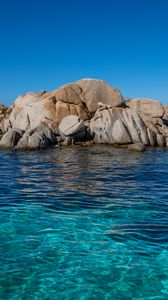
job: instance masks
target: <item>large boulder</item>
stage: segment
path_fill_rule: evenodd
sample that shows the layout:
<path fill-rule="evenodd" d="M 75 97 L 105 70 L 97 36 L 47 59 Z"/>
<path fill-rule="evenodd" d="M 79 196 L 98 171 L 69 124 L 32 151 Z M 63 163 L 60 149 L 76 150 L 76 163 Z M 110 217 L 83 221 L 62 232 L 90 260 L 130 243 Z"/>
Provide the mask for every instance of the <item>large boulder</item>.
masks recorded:
<path fill-rule="evenodd" d="M 93 118 L 91 119 L 90 124 L 90 130 L 91 132 L 94 136 L 94 140 L 96 143 L 100 143 L 115 144 L 116 142 L 112 134 L 113 124 L 114 126 L 115 121 L 119 120 L 123 121 L 122 113 L 122 109 L 117 108 L 115 109 L 106 108 L 102 109 L 102 106 L 101 108 L 97 110 Z M 128 143 L 130 139 L 129 137 L 128 141 Z"/>
<path fill-rule="evenodd" d="M 114 139 L 117 144 L 127 144 L 131 143 L 132 140 L 131 139 L 130 135 L 126 126 L 122 120 L 120 119 L 119 119 L 115 121 L 112 129 L 112 135 Z"/>
<path fill-rule="evenodd" d="M 26 131 L 35 129 L 42 123 L 46 124 L 50 128 L 56 133 L 58 133 L 58 127 L 60 123 L 66 116 L 75 115 L 85 121 L 91 119 L 98 106 L 98 102 L 100 101 L 113 107 L 122 105 L 124 102 L 122 95 L 118 90 L 113 88 L 105 82 L 101 80 L 95 80 L 87 79 L 65 85 L 60 88 L 49 93 L 43 91 L 38 94 L 33 92 L 28 93 L 18 97 L 14 103 L 12 110 L 7 118 L 3 121 L 2 128 L 3 134 L 10 128 L 18 128 Z"/>
<path fill-rule="evenodd" d="M 10 129 L 7 133 L 3 135 L 2 139 L 0 141 L 0 149 L 1 147 L 4 148 L 12 148 L 16 146 L 18 142 L 21 138 L 23 134 L 23 131 L 19 129 Z"/>
<path fill-rule="evenodd" d="M 72 115 L 65 117 L 61 122 L 59 126 L 59 132 L 63 139 L 64 139 L 67 137 L 69 137 L 76 141 L 81 140 L 85 137 L 87 129 L 84 123 L 80 118 L 75 115 Z"/>
<path fill-rule="evenodd" d="M 157 101 L 150 99 L 136 98 L 132 98 L 134 99 L 129 99 L 126 103 L 129 108 L 135 111 L 143 118 L 144 116 L 145 115 L 151 118 L 161 118 L 164 114 L 164 110 L 165 112 L 164 106 L 158 101 Z"/>
<path fill-rule="evenodd" d="M 22 137 L 18 142 L 15 148 L 18 150 L 33 150 L 45 148 L 49 145 L 53 145 L 57 143 L 57 139 L 55 134 L 53 132 L 46 124 L 42 123 L 35 129 L 26 131 Z"/>
<path fill-rule="evenodd" d="M 33 103 L 35 103 L 39 101 L 40 99 L 39 95 L 33 92 L 29 92 L 29 93 L 24 94 L 16 98 L 15 102 L 14 103 L 15 113 L 17 114 L 23 109 L 24 109 L 25 106 L 29 106 L 31 107 Z"/>
<path fill-rule="evenodd" d="M 126 103 L 125 102 L 119 90 L 113 87 L 104 81 L 103 80 L 87 79 L 83 79 L 76 82 L 76 83 L 82 90 L 84 94 L 84 101 L 87 107 L 87 108 L 92 115 L 95 113 L 98 107 L 98 103 L 101 102 L 105 104 L 109 105 L 113 107 L 122 106 Z"/>
<path fill-rule="evenodd" d="M 136 98 L 134 99 L 130 99 L 126 102 L 127 106 L 138 113 L 144 122 L 146 126 L 156 134 L 163 134 L 168 136 L 168 118 L 166 114 L 166 108 L 158 101 L 147 99 Z"/>
<path fill-rule="evenodd" d="M 23 130 L 15 128 L 14 129 L 10 129 L 5 133 L 0 141 L 0 147 L 3 148 L 14 148 L 18 150 L 31 150 L 44 148 L 48 146 L 49 145 L 53 145 L 57 143 L 57 138 L 55 134 L 53 132 L 46 124 L 42 123 L 38 126 L 38 127 L 32 130 L 23 131 Z"/>
<path fill-rule="evenodd" d="M 2 126 L 2 130 L 4 133 L 10 128 L 19 128 L 25 130 L 32 130 L 38 127 L 41 122 L 44 123 L 51 128 L 54 132 L 58 132 L 58 126 L 62 119 L 67 116 L 72 114 L 77 116 L 84 120 L 87 120 L 91 118 L 91 116 L 85 104 L 84 99 L 84 95 L 82 90 L 76 83 L 70 84 L 53 91 L 50 93 L 43 93 L 37 94 L 32 92 L 18 97 L 14 103 L 13 108 L 7 119 L 4 120 Z"/>
<path fill-rule="evenodd" d="M 27 145 L 27 149 L 31 150 L 42 149 L 46 147 L 50 144 L 48 139 L 43 132 L 41 133 L 37 132 L 39 131 L 37 130 L 35 131 L 31 134 L 29 136 Z M 21 145 L 19 146 L 20 150 L 21 150 Z"/>
<path fill-rule="evenodd" d="M 30 131 L 28 131 L 24 133 L 21 139 L 20 139 L 15 147 L 15 149 L 25 151 L 23 150 L 28 150 L 28 146 L 30 134 Z M 38 149 L 38 148 L 39 147 L 35 148 Z"/>
<path fill-rule="evenodd" d="M 159 102 L 148 99 L 134 99 L 124 100 L 119 90 L 111 86 L 102 80 L 88 79 L 83 79 L 73 83 L 67 84 L 49 93 L 44 90 L 38 93 L 31 92 L 18 97 L 12 106 L 7 109 L 0 105 L 0 136 L 3 136 L 1 140 L 1 145 L 9 145 L 6 147 L 15 147 L 18 149 L 38 149 L 46 147 L 48 145 L 56 143 L 56 135 L 59 134 L 66 139 L 73 139 L 74 141 L 92 139 L 93 135 L 96 143 L 122 144 L 141 143 L 144 145 L 165 145 L 165 140 L 168 135 L 168 108 L 163 106 Z M 90 131 L 86 130 L 88 125 Z"/>
<path fill-rule="evenodd" d="M 138 143 L 142 143 L 145 145 L 149 145 L 150 143 L 148 135 L 147 128 L 143 121 L 140 117 L 136 112 L 129 109 L 119 108 L 110 108 L 106 107 L 103 110 L 101 106 L 96 112 L 94 116 L 90 122 L 90 127 L 91 133 L 95 135 L 94 139 L 96 143 L 120 144 Z"/>
<path fill-rule="evenodd" d="M 26 131 L 27 130 L 31 130 L 36 128 L 44 119 L 45 122 L 45 118 L 49 118 L 49 114 L 47 110 L 44 109 L 44 101 L 42 101 L 42 96 L 41 98 L 38 94 L 32 93 L 28 93 L 26 94 L 18 97 L 14 103 L 13 108 L 11 112 L 4 122 L 3 127 L 3 132 L 7 131 L 10 127 L 13 128 L 18 128 Z"/>
<path fill-rule="evenodd" d="M 123 109 L 123 114 L 126 127 L 127 127 L 131 137 L 133 143 L 143 143 L 144 145 L 148 145 L 149 143 L 147 128 L 145 124 L 140 116 L 137 112 L 127 108 L 128 109 Z"/>

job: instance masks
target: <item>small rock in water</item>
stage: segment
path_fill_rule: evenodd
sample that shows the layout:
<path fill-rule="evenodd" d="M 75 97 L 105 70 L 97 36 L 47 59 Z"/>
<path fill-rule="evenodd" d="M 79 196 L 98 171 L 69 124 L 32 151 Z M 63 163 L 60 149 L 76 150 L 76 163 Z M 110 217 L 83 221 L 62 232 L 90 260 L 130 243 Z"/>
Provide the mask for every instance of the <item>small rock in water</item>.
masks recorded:
<path fill-rule="evenodd" d="M 132 144 L 128 146 L 128 150 L 131 151 L 140 152 L 144 152 L 146 148 L 142 143 L 134 143 L 136 144 Z"/>

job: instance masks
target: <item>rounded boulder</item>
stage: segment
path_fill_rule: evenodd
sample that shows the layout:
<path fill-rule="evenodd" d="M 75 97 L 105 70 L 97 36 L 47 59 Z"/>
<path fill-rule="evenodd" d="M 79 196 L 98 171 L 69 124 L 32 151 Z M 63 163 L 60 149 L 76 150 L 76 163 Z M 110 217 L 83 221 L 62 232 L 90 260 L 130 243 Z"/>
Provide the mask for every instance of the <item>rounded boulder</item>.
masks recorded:
<path fill-rule="evenodd" d="M 84 138 L 86 134 L 87 129 L 84 123 L 78 116 L 74 115 L 69 115 L 63 119 L 59 125 L 59 132 L 63 139 L 67 137 L 70 137 L 75 140 L 80 140 Z"/>

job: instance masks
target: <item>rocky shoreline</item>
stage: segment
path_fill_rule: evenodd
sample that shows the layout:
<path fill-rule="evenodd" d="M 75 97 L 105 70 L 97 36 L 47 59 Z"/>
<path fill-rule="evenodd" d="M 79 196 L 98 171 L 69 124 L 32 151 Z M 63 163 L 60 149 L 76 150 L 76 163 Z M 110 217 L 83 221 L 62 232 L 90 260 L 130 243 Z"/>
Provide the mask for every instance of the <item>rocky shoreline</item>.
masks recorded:
<path fill-rule="evenodd" d="M 44 90 L 38 94 L 33 92 L 28 93 L 17 98 L 12 106 L 7 108 L 0 104 L 0 148 L 9 148 L 19 150 L 33 150 L 45 148 L 52 145 L 67 145 L 83 143 L 88 145 L 93 144 L 111 144 L 117 146 L 127 146 L 130 151 L 144 151 L 146 146 L 168 146 L 168 111 L 167 106 L 163 106 L 160 102 L 149 99 L 131 99 L 125 100 L 119 90 L 114 88 L 102 80 L 87 79 L 83 79 L 73 83 L 71 83 L 49 93 Z"/>

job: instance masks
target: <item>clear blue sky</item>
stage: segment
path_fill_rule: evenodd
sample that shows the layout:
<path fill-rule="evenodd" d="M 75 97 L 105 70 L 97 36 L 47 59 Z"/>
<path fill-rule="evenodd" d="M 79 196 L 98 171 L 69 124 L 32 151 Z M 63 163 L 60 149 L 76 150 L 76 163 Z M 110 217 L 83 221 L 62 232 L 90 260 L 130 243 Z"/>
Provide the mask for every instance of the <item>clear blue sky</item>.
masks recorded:
<path fill-rule="evenodd" d="M 88 77 L 106 80 L 115 87 L 119 88 L 125 97 L 148 97 L 160 100 L 164 103 L 168 103 L 168 0 L 105 0 L 101 1 L 83 0 L 58 0 L 5 0 L 0 2 L 0 103 L 9 104 L 19 95 L 32 90 L 37 92 L 42 89 L 51 90 L 56 88 L 65 83 Z"/>

